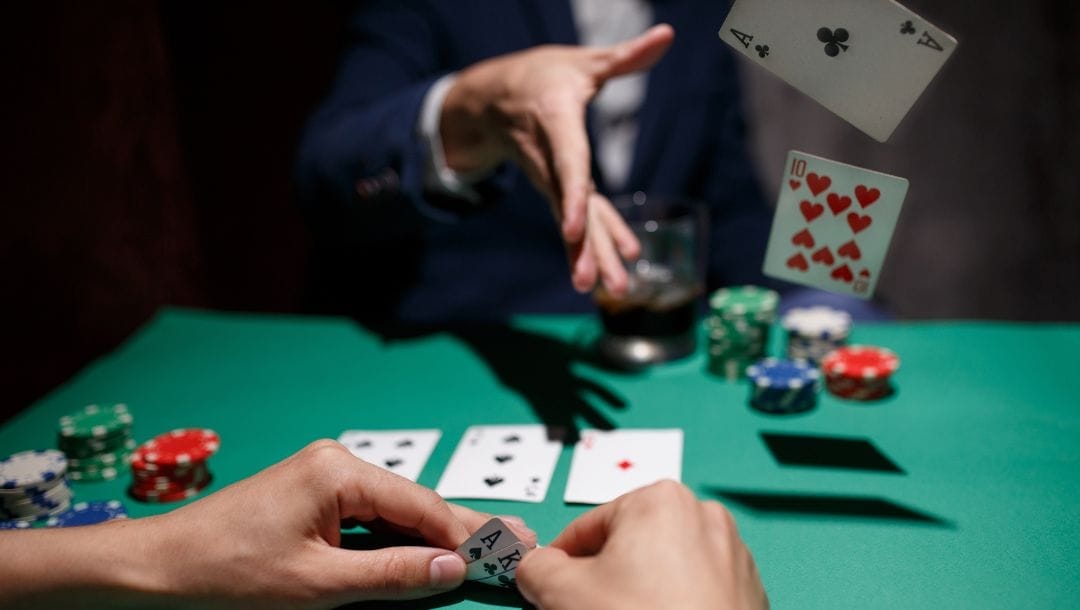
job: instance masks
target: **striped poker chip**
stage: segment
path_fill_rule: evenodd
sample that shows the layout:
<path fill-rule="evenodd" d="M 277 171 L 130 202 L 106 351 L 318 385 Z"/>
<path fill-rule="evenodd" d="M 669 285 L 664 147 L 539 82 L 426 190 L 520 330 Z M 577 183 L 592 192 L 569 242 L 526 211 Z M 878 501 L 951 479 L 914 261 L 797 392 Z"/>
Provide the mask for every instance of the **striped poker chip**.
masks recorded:
<path fill-rule="evenodd" d="M 217 433 L 209 429 L 178 429 L 157 436 L 136 449 L 137 459 L 141 462 L 158 466 L 170 466 L 185 465 L 204 461 L 217 452 L 220 446 L 220 439 Z"/>
<path fill-rule="evenodd" d="M 828 354 L 822 361 L 822 369 L 827 377 L 840 377 L 859 380 L 887 379 L 899 369 L 900 361 L 897 355 L 892 351 L 882 347 L 863 345 L 855 345 L 839 348 Z"/>
<path fill-rule="evenodd" d="M 72 527 L 96 524 L 119 519 L 125 519 L 129 516 L 122 503 L 116 500 L 108 501 L 80 502 L 75 504 L 67 511 L 53 517 L 46 522 L 49 527 Z"/>
<path fill-rule="evenodd" d="M 62 452 L 54 450 L 31 450 L 13 454 L 0 461 L 0 490 L 19 490 L 33 486 L 45 486 L 62 478 L 67 470 L 67 460 Z"/>

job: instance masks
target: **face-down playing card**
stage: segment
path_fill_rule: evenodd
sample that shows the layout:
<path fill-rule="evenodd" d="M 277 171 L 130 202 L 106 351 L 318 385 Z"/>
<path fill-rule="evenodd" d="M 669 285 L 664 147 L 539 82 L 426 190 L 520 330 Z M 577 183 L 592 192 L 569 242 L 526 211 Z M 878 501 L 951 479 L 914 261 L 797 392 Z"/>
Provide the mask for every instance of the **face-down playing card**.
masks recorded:
<path fill-rule="evenodd" d="M 357 457 L 415 482 L 419 477 L 423 468 L 439 440 L 442 431 L 435 429 L 422 429 L 420 430 L 346 430 L 339 435 L 338 441 Z"/>
<path fill-rule="evenodd" d="M 957 43 L 955 39 L 893 0 L 736 0 L 719 32 L 720 38 L 754 62 L 764 67 L 878 141 L 886 141 L 953 52 Z"/>
<path fill-rule="evenodd" d="M 575 448 L 564 498 L 567 503 L 599 504 L 606 503 L 626 493 L 664 479 L 681 480 L 681 470 L 683 446 L 683 431 L 679 429 L 621 429 L 612 431 L 584 430 Z"/>
<path fill-rule="evenodd" d="M 788 156 L 786 170 L 776 208 L 763 268 L 764 273 L 772 277 L 867 299 L 873 294 L 908 187 L 906 179 L 868 170 L 791 150 Z"/>
<path fill-rule="evenodd" d="M 452 456 L 436 488 L 436 492 L 445 498 L 497 499 L 538 503 L 544 500 L 562 445 L 556 432 L 542 425 L 497 425 L 493 426 L 473 426 L 467 429 Z"/>

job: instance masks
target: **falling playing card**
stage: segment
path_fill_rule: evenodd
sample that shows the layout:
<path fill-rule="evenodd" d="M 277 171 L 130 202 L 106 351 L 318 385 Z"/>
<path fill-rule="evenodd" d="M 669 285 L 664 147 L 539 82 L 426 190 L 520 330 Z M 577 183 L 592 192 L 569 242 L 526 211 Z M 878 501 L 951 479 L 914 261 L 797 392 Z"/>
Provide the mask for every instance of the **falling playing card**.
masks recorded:
<path fill-rule="evenodd" d="M 491 519 L 475 532 L 454 551 L 468 563 L 476 561 L 484 556 L 520 541 L 508 526 L 500 519 L 496 517 Z"/>
<path fill-rule="evenodd" d="M 623 429 L 610 431 L 584 430 L 575 448 L 564 498 L 567 503 L 600 504 L 608 502 L 623 494 L 664 479 L 681 480 L 681 469 L 683 445 L 683 431 L 679 429 Z"/>
<path fill-rule="evenodd" d="M 358 430 L 345 430 L 337 439 L 355 456 L 415 482 L 435 447 L 441 435 L 441 431 L 436 429 L 423 429 L 421 430 L 386 430 L 380 431 Z"/>
<path fill-rule="evenodd" d="M 752 60 L 775 74 L 878 141 L 886 141 L 958 45 L 955 39 L 893 0 L 736 0 L 719 32 L 721 39 Z"/>
<path fill-rule="evenodd" d="M 466 430 L 436 488 L 437 492 L 445 498 L 500 499 L 540 503 L 544 500 L 562 445 L 552 430 L 542 425 L 519 425 L 515 426 L 472 426 Z"/>
<path fill-rule="evenodd" d="M 489 554 L 474 562 L 467 564 L 466 580 L 479 582 L 492 585 L 510 587 L 515 586 L 514 577 L 519 561 L 531 550 L 523 543 L 517 542 Z"/>
<path fill-rule="evenodd" d="M 908 187 L 906 179 L 856 167 L 795 151 L 788 154 L 786 171 L 776 209 L 763 269 L 766 275 L 839 293 L 868 299 L 873 293 Z"/>

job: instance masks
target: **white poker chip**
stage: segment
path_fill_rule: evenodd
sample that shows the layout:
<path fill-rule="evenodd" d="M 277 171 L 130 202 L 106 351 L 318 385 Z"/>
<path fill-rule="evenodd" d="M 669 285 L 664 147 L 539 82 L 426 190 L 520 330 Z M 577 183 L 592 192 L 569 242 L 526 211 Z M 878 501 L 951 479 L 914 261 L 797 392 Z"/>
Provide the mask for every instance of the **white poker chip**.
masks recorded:
<path fill-rule="evenodd" d="M 781 321 L 782 327 L 790 332 L 806 337 L 833 338 L 845 337 L 851 332 L 852 320 L 850 313 L 824 306 L 817 306 L 808 308 L 794 308 L 784 315 Z"/>
<path fill-rule="evenodd" d="M 14 454 L 0 461 L 0 490 L 18 490 L 31 486 L 46 486 L 62 478 L 66 472 L 68 464 L 65 456 L 62 452 L 54 450 L 31 450 Z"/>

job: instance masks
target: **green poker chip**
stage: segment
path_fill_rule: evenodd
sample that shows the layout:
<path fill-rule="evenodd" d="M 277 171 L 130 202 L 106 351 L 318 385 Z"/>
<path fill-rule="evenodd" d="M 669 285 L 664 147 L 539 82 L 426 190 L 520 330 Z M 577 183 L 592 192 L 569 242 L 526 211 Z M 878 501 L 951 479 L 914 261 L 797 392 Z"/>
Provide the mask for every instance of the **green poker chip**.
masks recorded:
<path fill-rule="evenodd" d="M 748 285 L 738 287 L 724 288 L 717 291 L 710 297 L 709 304 L 714 316 L 722 320 L 730 320 L 742 318 L 771 323 L 775 317 L 776 311 L 779 304 L 779 295 L 775 291 L 755 286 Z"/>
<path fill-rule="evenodd" d="M 88 405 L 79 411 L 60 418 L 59 423 L 61 436 L 83 439 L 98 439 L 105 438 L 131 427 L 133 419 L 129 412 L 126 404 L 119 403 L 110 406 Z"/>

